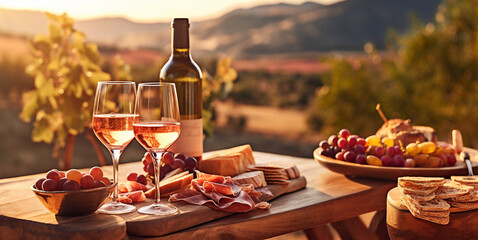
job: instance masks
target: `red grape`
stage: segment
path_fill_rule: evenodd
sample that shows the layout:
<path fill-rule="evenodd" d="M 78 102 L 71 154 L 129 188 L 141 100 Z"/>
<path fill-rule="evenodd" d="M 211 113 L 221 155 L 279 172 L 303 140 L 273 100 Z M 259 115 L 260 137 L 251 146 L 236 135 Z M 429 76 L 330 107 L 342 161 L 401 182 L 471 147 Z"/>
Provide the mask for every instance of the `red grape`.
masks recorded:
<path fill-rule="evenodd" d="M 454 154 L 450 154 L 448 155 L 447 156 L 447 161 L 448 165 L 452 166 L 456 164 L 457 161 L 455 156 Z"/>
<path fill-rule="evenodd" d="M 319 148 L 318 153 L 321 155 L 326 156 L 328 154 L 328 150 L 325 150 L 321 148 Z"/>
<path fill-rule="evenodd" d="M 403 155 L 395 155 L 393 158 L 393 165 L 397 167 L 403 167 L 405 161 L 404 160 L 402 156 Z"/>
<path fill-rule="evenodd" d="M 91 175 L 87 174 L 83 176 L 82 175 L 81 182 L 81 187 L 85 189 L 93 188 L 94 186 L 94 179 Z"/>
<path fill-rule="evenodd" d="M 130 181 L 136 181 L 138 174 L 136 173 L 129 173 L 127 176 L 127 180 Z"/>
<path fill-rule="evenodd" d="M 377 146 L 375 149 L 375 155 L 380 158 L 382 156 L 385 154 L 385 148 L 381 146 Z"/>
<path fill-rule="evenodd" d="M 338 152 L 335 156 L 336 159 L 338 160 L 342 160 L 343 162 L 344 158 L 344 152 Z"/>
<path fill-rule="evenodd" d="M 56 191 L 57 189 L 57 182 L 54 180 L 50 178 L 49 178 L 45 180 L 44 180 L 42 184 L 42 189 L 46 191 Z"/>
<path fill-rule="evenodd" d="M 174 155 L 170 152 L 165 152 L 162 157 L 162 162 L 165 164 L 172 164 L 174 160 Z"/>
<path fill-rule="evenodd" d="M 45 178 L 40 178 L 36 181 L 35 185 L 36 189 L 41 190 L 43 190 L 42 185 L 42 183 L 47 179 Z"/>
<path fill-rule="evenodd" d="M 345 152 L 344 156 L 344 160 L 348 162 L 353 162 L 355 160 L 356 154 L 352 151 L 348 151 L 346 152 Z"/>
<path fill-rule="evenodd" d="M 150 164 L 151 162 L 152 164 L 152 158 L 150 154 L 148 153 L 150 152 L 146 152 L 144 155 L 144 156 L 142 160 L 143 165 L 146 166 Z"/>
<path fill-rule="evenodd" d="M 175 159 L 180 159 L 184 161 L 186 158 L 186 156 L 184 154 L 180 153 L 176 153 L 174 156 Z"/>
<path fill-rule="evenodd" d="M 362 145 L 358 145 L 358 144 L 354 146 L 354 151 L 359 154 L 361 154 L 365 153 L 365 149 Z"/>
<path fill-rule="evenodd" d="M 108 186 L 111 185 L 111 180 L 106 177 L 104 177 L 100 180 L 106 185 L 104 186 Z"/>
<path fill-rule="evenodd" d="M 152 163 L 148 165 L 147 168 L 147 172 L 150 176 L 154 176 L 154 166 Z"/>
<path fill-rule="evenodd" d="M 320 147 L 324 149 L 330 148 L 329 147 L 329 143 L 327 141 L 323 140 L 319 142 L 319 147 Z"/>
<path fill-rule="evenodd" d="M 166 173 L 168 173 L 173 170 L 172 165 L 168 164 L 165 165 L 160 168 Z"/>
<path fill-rule="evenodd" d="M 386 166 L 391 166 L 393 165 L 393 161 L 391 157 L 388 155 L 384 155 L 380 158 L 381 160 L 383 165 Z"/>
<path fill-rule="evenodd" d="M 351 135 L 350 131 L 347 129 L 343 129 L 339 131 L 339 136 L 346 139 Z"/>
<path fill-rule="evenodd" d="M 355 162 L 361 164 L 365 164 L 367 162 L 366 157 L 364 154 L 358 154 L 355 159 Z"/>
<path fill-rule="evenodd" d="M 67 180 L 63 185 L 63 190 L 65 191 L 69 191 L 80 190 L 80 186 L 77 181 L 71 180 Z"/>
<path fill-rule="evenodd" d="M 339 138 L 338 142 L 337 143 L 340 148 L 345 149 L 348 143 L 346 139 L 344 138 Z"/>
<path fill-rule="evenodd" d="M 396 154 L 395 149 L 394 147 L 391 147 L 387 148 L 387 152 L 386 150 L 387 155 L 394 156 Z"/>
<path fill-rule="evenodd" d="M 184 160 L 177 158 L 176 158 L 173 163 L 172 166 L 173 169 L 177 169 L 179 168 L 184 169 L 185 165 L 185 164 Z"/>
<path fill-rule="evenodd" d="M 63 186 L 64 184 L 68 179 L 65 177 L 62 178 L 58 181 L 57 186 L 58 190 L 63 190 Z"/>
<path fill-rule="evenodd" d="M 415 163 L 416 164 L 414 160 L 411 158 L 407 158 L 404 163 L 404 167 L 415 167 Z"/>
<path fill-rule="evenodd" d="M 366 143 L 366 140 L 364 138 L 358 137 L 357 140 L 357 144 L 361 145 L 365 147 Z"/>
<path fill-rule="evenodd" d="M 61 177 L 57 169 L 55 172 L 55 170 L 51 170 L 47 173 L 46 177 L 47 179 L 51 179 L 55 181 L 56 182 L 58 182 L 59 181 Z"/>
<path fill-rule="evenodd" d="M 197 161 L 194 157 L 188 157 L 187 159 L 186 157 L 185 164 L 185 169 L 189 170 L 193 170 L 196 167 Z"/>
<path fill-rule="evenodd" d="M 402 154 L 402 150 L 401 150 L 400 146 L 393 146 L 395 149 L 395 155 L 401 155 Z"/>
<path fill-rule="evenodd" d="M 328 139 L 328 141 L 329 145 L 336 146 L 337 146 L 337 141 L 338 143 L 339 137 L 336 135 L 331 135 Z"/>
<path fill-rule="evenodd" d="M 90 168 L 89 174 L 95 179 L 93 180 L 101 180 L 103 177 L 103 172 L 101 168 L 97 166 Z"/>
<path fill-rule="evenodd" d="M 352 135 L 351 137 L 350 135 L 347 139 L 349 145 L 351 146 L 355 146 L 357 143 L 357 137 Z"/>
<path fill-rule="evenodd" d="M 93 188 L 105 187 L 106 185 L 103 181 L 99 180 L 94 180 L 93 184 Z"/>
<path fill-rule="evenodd" d="M 145 177 L 142 173 L 141 175 L 138 175 L 136 179 L 136 182 L 140 183 L 144 185 L 147 185 L 147 180 L 146 175 Z"/>
<path fill-rule="evenodd" d="M 66 173 L 62 171 L 59 171 L 60 177 L 62 178 L 66 177 Z"/>

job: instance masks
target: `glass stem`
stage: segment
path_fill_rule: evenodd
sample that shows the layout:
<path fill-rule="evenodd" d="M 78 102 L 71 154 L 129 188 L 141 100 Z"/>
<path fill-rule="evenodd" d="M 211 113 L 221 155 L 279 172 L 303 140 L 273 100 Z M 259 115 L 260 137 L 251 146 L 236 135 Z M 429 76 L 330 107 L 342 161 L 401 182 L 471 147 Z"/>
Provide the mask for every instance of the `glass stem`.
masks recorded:
<path fill-rule="evenodd" d="M 118 175 L 119 161 L 122 150 L 118 149 L 112 149 L 111 152 L 113 167 L 113 176 L 114 184 L 117 184 L 118 182 Z M 113 193 L 113 197 L 112 199 L 113 203 L 117 203 L 119 202 L 118 197 L 118 185 L 116 185 L 116 186 Z"/>
<path fill-rule="evenodd" d="M 159 185 L 160 179 L 160 160 L 163 154 L 163 152 L 154 152 L 152 151 L 150 152 L 152 156 L 154 169 L 155 183 L 156 194 L 155 195 L 155 203 L 158 204 L 160 203 L 160 187 L 159 189 L 160 183 Z"/>

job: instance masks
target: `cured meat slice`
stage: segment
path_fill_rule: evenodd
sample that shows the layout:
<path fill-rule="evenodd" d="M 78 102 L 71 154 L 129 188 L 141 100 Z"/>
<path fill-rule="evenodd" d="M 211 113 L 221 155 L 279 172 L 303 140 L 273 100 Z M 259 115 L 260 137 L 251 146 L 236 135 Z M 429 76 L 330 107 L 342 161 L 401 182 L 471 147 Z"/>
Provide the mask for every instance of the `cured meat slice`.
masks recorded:
<path fill-rule="evenodd" d="M 252 184 L 241 185 L 235 180 L 229 177 L 209 175 L 202 175 L 202 178 L 196 179 L 191 182 L 191 188 L 172 195 L 169 199 L 170 202 L 184 201 L 192 204 L 201 205 L 205 205 L 211 208 L 223 211 L 232 212 L 245 212 L 257 209 L 266 209 L 270 207 L 270 204 L 266 202 L 259 202 L 259 198 L 263 192 L 255 190 Z"/>

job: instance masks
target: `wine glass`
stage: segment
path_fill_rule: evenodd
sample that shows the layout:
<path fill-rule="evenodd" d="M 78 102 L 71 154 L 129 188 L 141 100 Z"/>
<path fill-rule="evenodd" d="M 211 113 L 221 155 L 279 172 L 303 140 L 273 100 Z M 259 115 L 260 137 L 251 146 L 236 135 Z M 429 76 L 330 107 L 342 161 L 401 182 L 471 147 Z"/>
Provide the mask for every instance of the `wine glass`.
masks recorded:
<path fill-rule="evenodd" d="M 120 156 L 125 148 L 132 140 L 134 136 L 133 127 L 133 122 L 136 115 L 133 114 L 135 97 L 135 83 L 130 81 L 104 81 L 98 83 L 95 98 L 93 112 L 93 129 L 97 137 L 110 152 L 112 157 L 113 166 L 114 184 L 118 184 L 118 168 Z M 112 202 L 104 205 L 97 211 L 101 213 L 112 214 L 121 214 L 131 212 L 136 210 L 135 206 L 120 203 L 118 199 L 118 186 L 116 186 L 113 195 Z"/>
<path fill-rule="evenodd" d="M 151 155 L 153 160 L 155 181 L 155 202 L 149 206 L 143 207 L 138 210 L 139 213 L 157 215 L 167 215 L 177 213 L 178 209 L 174 206 L 160 203 L 160 191 L 159 187 L 160 175 L 160 160 L 163 154 L 171 144 L 175 142 L 179 135 L 180 131 L 180 116 L 177 97 L 176 88 L 173 83 L 157 83 L 142 83 L 138 85 L 138 89 L 134 113 L 139 116 L 133 123 L 134 134 L 136 139 Z"/>

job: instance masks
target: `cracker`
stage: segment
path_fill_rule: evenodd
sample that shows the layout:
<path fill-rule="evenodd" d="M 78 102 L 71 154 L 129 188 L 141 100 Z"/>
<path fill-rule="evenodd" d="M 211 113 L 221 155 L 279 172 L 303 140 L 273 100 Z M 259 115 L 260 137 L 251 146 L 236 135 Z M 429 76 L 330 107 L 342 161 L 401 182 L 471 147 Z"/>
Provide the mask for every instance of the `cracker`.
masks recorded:
<path fill-rule="evenodd" d="M 416 207 L 414 203 L 409 200 L 405 198 L 402 198 L 402 201 L 405 205 L 411 212 L 414 211 L 414 212 L 423 216 L 432 217 L 449 217 L 450 212 L 449 210 L 443 211 L 427 211 L 421 210 Z"/>
<path fill-rule="evenodd" d="M 477 184 L 478 186 L 478 176 L 450 176 L 451 180 L 457 182 L 462 183 L 466 185 L 467 184 Z"/>
<path fill-rule="evenodd" d="M 417 201 L 411 198 L 407 195 L 404 195 L 403 197 L 415 204 L 416 208 L 417 208 L 424 211 L 446 211 L 450 209 L 450 205 L 444 200 L 440 199 L 436 199 L 436 198 L 429 201 Z"/>
<path fill-rule="evenodd" d="M 433 192 L 439 188 L 439 187 L 422 188 L 418 189 L 419 188 L 413 188 L 403 187 L 399 185 L 399 189 L 402 193 L 407 194 L 427 195 L 431 194 Z"/>
<path fill-rule="evenodd" d="M 431 194 L 425 195 L 409 194 L 405 194 L 407 197 L 415 201 L 421 202 L 424 201 L 429 201 L 434 199 L 435 197 L 435 193 L 433 192 L 429 193 Z"/>
<path fill-rule="evenodd" d="M 459 185 L 452 183 L 445 183 L 444 185 L 438 188 L 435 192 L 436 197 L 439 199 L 445 199 L 458 197 L 464 195 L 468 193 L 475 188 L 472 187 L 463 185 Z"/>
<path fill-rule="evenodd" d="M 455 197 L 452 198 L 452 201 L 459 202 L 471 202 L 478 201 L 478 191 L 474 189 L 463 195 Z"/>

